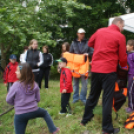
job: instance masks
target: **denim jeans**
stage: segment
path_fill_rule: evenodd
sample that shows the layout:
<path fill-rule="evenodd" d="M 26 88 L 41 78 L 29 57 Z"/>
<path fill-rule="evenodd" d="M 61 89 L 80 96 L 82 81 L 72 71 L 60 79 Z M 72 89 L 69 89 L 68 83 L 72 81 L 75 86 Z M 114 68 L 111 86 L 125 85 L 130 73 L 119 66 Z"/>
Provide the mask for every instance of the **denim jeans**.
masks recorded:
<path fill-rule="evenodd" d="M 79 100 L 79 99 L 84 103 L 86 103 L 87 87 L 87 79 L 85 79 L 85 76 L 81 76 L 81 78 L 77 78 L 73 78 L 74 85 L 73 86 L 74 93 L 73 98 L 73 102 L 75 102 Z M 80 96 L 79 93 L 79 80 L 81 79 L 81 82 L 82 86 Z"/>
<path fill-rule="evenodd" d="M 55 126 L 50 116 L 46 110 L 41 108 L 40 108 L 37 110 L 32 112 L 16 115 L 14 117 L 14 122 L 15 130 L 15 134 L 25 134 L 25 130 L 28 122 L 30 119 L 33 119 L 39 117 L 45 118 L 44 119 L 46 122 L 50 132 L 52 133 L 56 131 L 57 128 Z"/>

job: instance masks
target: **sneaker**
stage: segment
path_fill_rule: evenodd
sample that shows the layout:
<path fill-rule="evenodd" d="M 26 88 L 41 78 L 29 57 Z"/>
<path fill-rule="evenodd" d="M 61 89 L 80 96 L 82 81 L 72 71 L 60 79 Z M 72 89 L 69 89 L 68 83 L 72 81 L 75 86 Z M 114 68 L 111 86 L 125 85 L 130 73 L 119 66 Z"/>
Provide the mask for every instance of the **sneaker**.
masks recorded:
<path fill-rule="evenodd" d="M 51 134 L 57 134 L 60 130 L 58 127 L 57 130 Z"/>
<path fill-rule="evenodd" d="M 134 110 L 128 107 L 127 109 L 126 107 L 126 113 L 132 113 Z"/>
<path fill-rule="evenodd" d="M 66 117 L 68 117 L 72 115 L 73 114 L 67 114 Z"/>
<path fill-rule="evenodd" d="M 59 112 L 60 116 L 61 115 L 67 114 L 65 113 Z"/>
<path fill-rule="evenodd" d="M 114 128 L 114 132 L 112 133 L 108 133 L 103 131 L 102 134 L 116 134 L 120 132 L 120 128 Z"/>
<path fill-rule="evenodd" d="M 73 100 L 74 101 L 71 103 L 75 103 L 79 101 L 80 100 Z"/>
<path fill-rule="evenodd" d="M 48 90 L 48 88 L 44 88 L 47 90 Z"/>
<path fill-rule="evenodd" d="M 80 123 L 81 126 L 86 126 L 82 123 Z"/>
<path fill-rule="evenodd" d="M 82 101 L 83 105 L 85 106 L 86 105 L 86 101 Z"/>

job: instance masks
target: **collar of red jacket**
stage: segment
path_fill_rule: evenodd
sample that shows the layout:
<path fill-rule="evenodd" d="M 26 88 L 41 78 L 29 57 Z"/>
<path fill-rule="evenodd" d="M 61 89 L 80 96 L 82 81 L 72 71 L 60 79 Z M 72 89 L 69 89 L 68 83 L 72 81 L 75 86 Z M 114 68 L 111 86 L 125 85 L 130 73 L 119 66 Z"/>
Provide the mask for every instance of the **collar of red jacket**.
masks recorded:
<path fill-rule="evenodd" d="M 15 62 L 14 64 L 11 62 L 9 62 L 9 65 L 18 65 L 18 62 Z"/>
<path fill-rule="evenodd" d="M 119 27 L 113 24 L 112 25 L 108 27 L 111 29 L 114 29 L 120 32 L 120 31 Z"/>

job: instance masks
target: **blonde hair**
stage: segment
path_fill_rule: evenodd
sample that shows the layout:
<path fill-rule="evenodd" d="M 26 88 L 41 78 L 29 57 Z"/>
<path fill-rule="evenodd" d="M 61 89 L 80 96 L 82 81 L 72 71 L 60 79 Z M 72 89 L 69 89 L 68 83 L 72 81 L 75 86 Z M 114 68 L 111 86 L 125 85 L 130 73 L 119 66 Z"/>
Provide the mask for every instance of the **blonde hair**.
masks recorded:
<path fill-rule="evenodd" d="M 39 43 L 38 42 L 36 39 L 32 39 L 29 44 L 29 47 L 27 48 L 31 49 L 32 44 L 35 42 Z"/>

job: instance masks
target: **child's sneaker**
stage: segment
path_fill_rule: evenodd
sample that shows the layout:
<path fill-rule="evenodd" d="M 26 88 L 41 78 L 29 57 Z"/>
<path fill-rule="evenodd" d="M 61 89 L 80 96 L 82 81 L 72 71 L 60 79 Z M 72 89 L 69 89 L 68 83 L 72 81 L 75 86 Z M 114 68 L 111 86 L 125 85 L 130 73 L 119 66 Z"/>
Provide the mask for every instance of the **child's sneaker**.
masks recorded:
<path fill-rule="evenodd" d="M 60 130 L 58 127 L 57 130 L 51 134 L 57 134 Z"/>
<path fill-rule="evenodd" d="M 59 112 L 60 116 L 61 115 L 67 114 L 65 113 Z"/>
<path fill-rule="evenodd" d="M 72 115 L 73 114 L 67 114 L 66 117 L 68 117 Z"/>
<path fill-rule="evenodd" d="M 134 110 L 128 107 L 127 109 L 126 107 L 126 112 L 128 113 L 132 113 Z"/>

